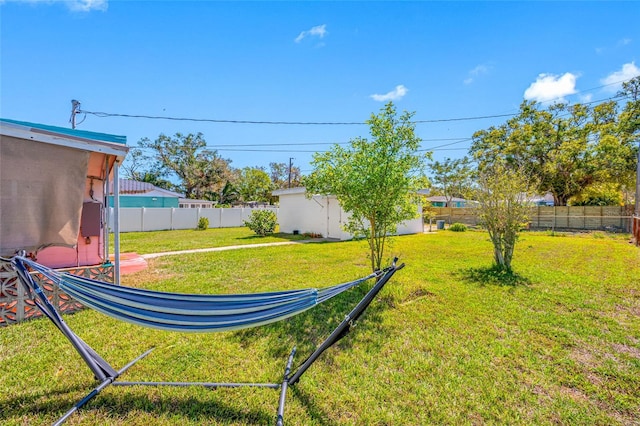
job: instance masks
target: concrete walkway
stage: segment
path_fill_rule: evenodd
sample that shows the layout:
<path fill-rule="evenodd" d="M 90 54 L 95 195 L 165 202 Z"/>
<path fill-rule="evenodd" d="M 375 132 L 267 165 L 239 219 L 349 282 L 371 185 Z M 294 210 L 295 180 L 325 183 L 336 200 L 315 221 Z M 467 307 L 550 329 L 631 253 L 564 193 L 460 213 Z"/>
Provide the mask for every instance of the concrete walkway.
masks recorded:
<path fill-rule="evenodd" d="M 213 252 L 252 248 L 287 245 L 300 244 L 323 241 L 319 239 L 313 240 L 289 241 L 282 242 L 262 243 L 254 244 L 238 245 L 218 247 L 195 249 L 147 254 L 141 255 L 142 258 L 147 259 L 151 259 L 166 256 L 193 253 Z"/>

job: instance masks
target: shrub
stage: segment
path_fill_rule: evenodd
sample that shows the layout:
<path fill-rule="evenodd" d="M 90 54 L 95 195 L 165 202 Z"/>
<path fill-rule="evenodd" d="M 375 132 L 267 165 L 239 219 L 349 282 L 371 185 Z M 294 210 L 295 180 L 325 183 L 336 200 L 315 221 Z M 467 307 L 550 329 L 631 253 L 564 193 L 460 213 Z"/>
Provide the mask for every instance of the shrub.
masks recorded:
<path fill-rule="evenodd" d="M 461 223 L 453 223 L 448 229 L 454 232 L 463 232 L 467 230 L 467 226 Z"/>
<path fill-rule="evenodd" d="M 197 228 L 197 230 L 207 230 L 209 227 L 209 219 L 206 217 L 200 217 L 198 221 Z"/>
<path fill-rule="evenodd" d="M 260 236 L 264 236 L 268 234 L 273 233 L 277 224 L 277 219 L 276 215 L 273 211 L 269 210 L 254 210 L 251 214 L 248 220 L 244 221 L 245 226 L 246 226 Z"/>

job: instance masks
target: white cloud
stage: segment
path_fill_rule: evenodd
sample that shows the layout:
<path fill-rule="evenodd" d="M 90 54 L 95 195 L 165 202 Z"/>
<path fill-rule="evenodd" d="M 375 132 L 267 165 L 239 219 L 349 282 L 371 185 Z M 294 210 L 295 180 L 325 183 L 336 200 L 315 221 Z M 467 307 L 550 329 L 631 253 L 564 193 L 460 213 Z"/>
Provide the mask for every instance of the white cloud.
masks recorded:
<path fill-rule="evenodd" d="M 620 71 L 613 72 L 606 77 L 601 80 L 602 84 L 608 86 L 604 89 L 610 92 L 614 92 L 618 91 L 621 87 L 623 82 L 631 79 L 637 76 L 640 76 L 640 68 L 637 67 L 634 62 L 632 62 L 623 65 Z"/>
<path fill-rule="evenodd" d="M 535 82 L 530 85 L 526 90 L 523 97 L 528 100 L 535 100 L 541 102 L 556 100 L 559 102 L 564 102 L 564 96 L 574 94 L 577 92 L 575 88 L 577 76 L 571 73 L 566 73 L 561 76 L 550 74 L 539 74 Z"/>
<path fill-rule="evenodd" d="M 18 2 L 34 4 L 40 5 L 41 4 L 49 5 L 62 3 L 70 10 L 74 12 L 89 12 L 94 10 L 101 11 L 106 11 L 108 8 L 108 0 L 13 0 Z M 1 4 L 5 0 L 0 0 Z"/>
<path fill-rule="evenodd" d="M 404 85 L 397 85 L 395 89 L 385 94 L 374 94 L 369 96 L 376 101 L 382 102 L 389 101 L 399 100 L 407 94 L 408 90 Z"/>
<path fill-rule="evenodd" d="M 102 11 L 106 11 L 108 8 L 108 0 L 74 0 L 65 2 L 70 10 L 74 11 L 83 12 L 89 12 L 93 10 Z"/>
<path fill-rule="evenodd" d="M 619 46 L 623 46 L 631 44 L 632 40 L 633 39 L 628 38 L 624 38 L 620 40 L 619 39 L 618 44 Z"/>
<path fill-rule="evenodd" d="M 593 99 L 593 94 L 589 93 L 585 94 L 583 94 L 579 96 L 581 103 L 588 103 L 592 101 Z"/>
<path fill-rule="evenodd" d="M 489 66 L 481 64 L 477 66 L 468 72 L 468 77 L 464 80 L 463 81 L 466 85 L 470 84 L 474 82 L 476 78 L 489 72 L 490 68 Z"/>
<path fill-rule="evenodd" d="M 312 28 L 306 31 L 302 31 L 295 39 L 295 43 L 299 43 L 305 38 L 311 36 L 322 38 L 327 34 L 326 28 L 326 24 L 322 24 L 322 25 L 312 27 Z"/>

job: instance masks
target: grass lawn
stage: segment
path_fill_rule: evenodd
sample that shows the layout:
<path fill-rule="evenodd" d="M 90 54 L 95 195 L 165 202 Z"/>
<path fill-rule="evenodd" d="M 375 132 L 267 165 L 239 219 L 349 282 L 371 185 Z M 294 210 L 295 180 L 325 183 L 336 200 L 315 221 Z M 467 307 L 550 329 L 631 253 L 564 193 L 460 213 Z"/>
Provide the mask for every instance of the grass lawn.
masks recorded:
<path fill-rule="evenodd" d="M 304 240 L 309 238 L 303 235 L 297 235 L 277 233 L 263 237 L 259 237 L 252 231 L 245 227 L 238 227 L 234 228 L 212 228 L 205 230 L 184 230 L 140 232 L 122 233 L 120 242 L 121 252 L 135 252 L 139 254 L 145 254 L 205 248 L 253 244 Z M 113 237 L 110 236 L 110 253 L 113 253 Z"/>
<path fill-rule="evenodd" d="M 491 263 L 491 245 L 485 232 L 442 232 L 397 238 L 389 251 L 406 263 L 373 303 L 350 334 L 322 356 L 288 393 L 285 420 L 287 425 L 398 424 L 576 424 L 627 425 L 640 423 L 640 251 L 620 238 L 609 238 L 603 234 L 559 237 L 543 233 L 524 233 L 517 247 L 513 266 L 518 275 L 518 285 L 498 285 L 488 270 Z M 207 334 L 182 334 L 147 329 L 115 321 L 89 309 L 66 317 L 67 323 L 85 340 L 118 369 L 153 345 L 158 349 L 127 372 L 123 380 L 245 381 L 279 381 L 290 349 L 298 345 L 297 364 L 339 323 L 367 289 L 356 289 L 287 321 L 244 331 Z M 149 270 L 123 277 L 124 284 L 184 292 L 245 292 L 330 285 L 369 273 L 363 241 L 283 246 L 163 257 L 151 260 Z M 50 424 L 96 383 L 71 347 L 50 322 L 43 319 L 0 329 L 0 424 Z M 267 389 L 133 388 L 109 387 L 69 420 L 69 424 L 129 425 L 274 424 L 279 392 Z"/>

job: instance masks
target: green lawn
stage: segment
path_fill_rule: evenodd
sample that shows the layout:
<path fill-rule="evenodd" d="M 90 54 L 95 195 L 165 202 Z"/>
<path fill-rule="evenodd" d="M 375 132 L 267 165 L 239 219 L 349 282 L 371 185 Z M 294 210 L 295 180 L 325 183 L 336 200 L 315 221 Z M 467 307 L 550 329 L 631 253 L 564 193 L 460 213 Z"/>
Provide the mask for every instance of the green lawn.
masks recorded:
<path fill-rule="evenodd" d="M 121 252 L 135 252 L 139 254 L 144 254 L 227 246 L 304 240 L 309 238 L 303 235 L 297 235 L 276 233 L 264 237 L 260 237 L 246 227 L 239 227 L 235 228 L 212 228 L 205 230 L 184 230 L 140 232 L 122 233 L 120 242 Z M 110 236 L 110 253 L 113 253 L 113 236 Z"/>
<path fill-rule="evenodd" d="M 396 238 L 390 251 L 406 263 L 370 307 L 349 336 L 323 355 L 287 396 L 286 425 L 453 424 L 637 424 L 640 418 L 640 251 L 622 238 L 609 238 L 603 234 L 559 237 L 541 233 L 523 233 L 513 263 L 520 285 L 490 284 L 491 247 L 485 232 L 442 232 Z M 123 379 L 211 381 L 278 381 L 291 346 L 297 345 L 300 363 L 363 295 L 365 288 L 352 291 L 287 321 L 244 331 L 210 334 L 180 334 L 147 329 L 119 322 L 89 310 L 65 317 L 69 325 L 118 369 L 153 345 L 157 350 L 130 370 Z M 162 257 L 151 261 L 149 270 L 123 277 L 124 284 L 145 286 L 156 289 L 191 292 L 243 292 L 330 285 L 368 273 L 363 241 L 296 245 Z M 50 424 L 95 384 L 91 374 L 55 327 L 45 319 L 0 329 L 0 364 L 4 373 L 0 386 L 0 424 Z M 270 389 L 208 390 L 196 388 L 109 388 L 71 418 L 69 424 L 131 425 L 274 424 L 279 392 Z"/>

